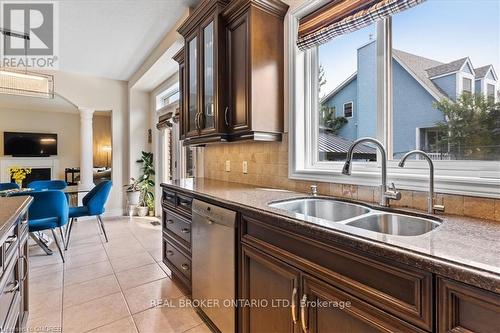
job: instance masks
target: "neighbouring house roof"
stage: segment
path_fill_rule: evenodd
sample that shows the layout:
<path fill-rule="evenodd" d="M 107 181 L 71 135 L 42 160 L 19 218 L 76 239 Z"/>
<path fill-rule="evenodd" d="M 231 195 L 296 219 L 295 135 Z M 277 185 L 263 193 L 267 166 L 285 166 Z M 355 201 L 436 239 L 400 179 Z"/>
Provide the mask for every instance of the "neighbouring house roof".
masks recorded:
<path fill-rule="evenodd" d="M 393 48 L 393 58 L 425 89 L 437 100 L 445 99 L 449 99 L 446 93 L 435 84 L 431 78 L 449 73 L 458 72 L 467 61 L 475 75 L 475 79 L 479 79 L 487 75 L 489 69 L 491 68 L 493 74 L 496 79 L 496 74 L 491 64 L 476 69 L 472 67 L 468 57 L 463 58 L 448 63 L 444 63 L 399 50 Z M 334 96 L 358 76 L 356 71 L 338 86 L 321 99 L 320 103 L 323 104 Z"/>
<path fill-rule="evenodd" d="M 324 130 L 319 131 L 318 143 L 319 153 L 335 153 L 346 154 L 348 151 L 353 141 L 351 141 Z M 357 154 L 376 154 L 376 149 L 364 144 L 360 144 L 355 148 L 354 152 Z"/>
<path fill-rule="evenodd" d="M 465 62 L 467 62 L 468 58 L 466 57 L 447 63 L 443 64 L 433 67 L 427 69 L 428 76 L 432 78 L 438 76 L 459 71 L 463 66 Z"/>
<path fill-rule="evenodd" d="M 402 51 L 394 49 L 393 52 L 393 56 L 400 64 L 406 70 L 435 98 L 438 100 L 449 98 L 442 91 L 430 78 L 428 74 L 427 69 L 434 67 L 434 68 L 443 65 L 443 63 L 430 59 Z"/>
<path fill-rule="evenodd" d="M 477 68 L 474 69 L 476 75 L 475 76 L 476 80 L 477 79 L 485 77 L 488 72 L 488 71 L 491 66 L 492 65 L 486 65 L 488 66 L 484 66 Z"/>
<path fill-rule="evenodd" d="M 488 65 L 477 68 L 474 69 L 476 79 L 481 79 L 485 77 L 488 73 L 491 68 L 491 70 L 492 74 L 496 81 L 497 77 L 497 76 L 492 65 L 490 65 L 492 64 Z"/>
<path fill-rule="evenodd" d="M 323 102 L 328 100 L 333 96 L 339 91 L 349 84 L 351 82 L 357 77 L 357 72 L 355 72 L 352 74 L 345 80 L 329 93 L 322 98 L 320 100 L 320 104 L 323 104 Z"/>

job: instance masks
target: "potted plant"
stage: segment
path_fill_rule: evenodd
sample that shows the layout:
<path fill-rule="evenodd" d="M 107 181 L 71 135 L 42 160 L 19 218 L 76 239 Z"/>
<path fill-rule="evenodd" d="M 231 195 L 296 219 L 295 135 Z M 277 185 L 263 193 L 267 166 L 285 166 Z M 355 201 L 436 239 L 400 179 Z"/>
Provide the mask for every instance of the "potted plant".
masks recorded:
<path fill-rule="evenodd" d="M 136 206 L 139 204 L 141 191 L 140 193 L 140 184 L 139 186 L 140 181 L 133 178 L 130 178 L 131 183 L 124 185 L 125 190 L 127 195 L 127 201 L 129 206 Z"/>
<path fill-rule="evenodd" d="M 154 178 L 155 172 L 153 162 L 153 154 L 149 152 L 142 151 L 141 161 L 140 159 L 138 162 L 142 163 L 141 171 L 143 173 L 139 181 L 140 193 L 141 191 L 138 212 L 138 216 L 146 216 L 149 211 L 149 215 L 154 215 L 154 197 L 155 199 L 154 190 L 155 183 Z"/>
<path fill-rule="evenodd" d="M 31 168 L 11 167 L 9 171 L 11 177 L 20 188 L 22 188 L 22 181 L 26 178 L 27 174 L 31 174 Z"/>

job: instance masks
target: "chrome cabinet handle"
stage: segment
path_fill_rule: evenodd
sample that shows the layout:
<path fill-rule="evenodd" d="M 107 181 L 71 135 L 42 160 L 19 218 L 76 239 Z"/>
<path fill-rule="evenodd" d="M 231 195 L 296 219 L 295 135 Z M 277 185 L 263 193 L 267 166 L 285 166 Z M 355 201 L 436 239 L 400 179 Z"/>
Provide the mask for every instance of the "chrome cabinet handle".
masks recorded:
<path fill-rule="evenodd" d="M 297 295 L 297 287 L 293 288 L 292 295 L 291 305 L 292 317 L 293 323 L 296 324 L 298 320 L 297 305 L 297 299 L 296 301 Z"/>
<path fill-rule="evenodd" d="M 16 280 L 15 281 L 10 283 L 10 284 L 14 284 L 15 285 L 11 288 L 4 291 L 4 293 L 11 293 L 17 291 L 19 288 L 19 282 L 20 281 Z"/>
<path fill-rule="evenodd" d="M 308 295 L 304 294 L 301 300 L 301 305 L 300 303 L 301 311 L 301 319 L 302 329 L 304 333 L 307 333 L 308 327 L 308 319 L 306 314 L 307 310 L 307 296 Z"/>
<path fill-rule="evenodd" d="M 170 224 L 174 224 L 174 221 L 170 219 L 167 219 L 167 224 L 172 225 Z"/>
<path fill-rule="evenodd" d="M 186 271 L 189 270 L 189 265 L 187 264 L 183 264 L 182 263 L 181 268 Z"/>
<path fill-rule="evenodd" d="M 24 255 L 20 258 L 23 259 L 24 265 L 23 270 L 24 268 L 24 277 L 23 275 L 22 281 L 26 280 L 28 273 L 28 260 L 26 256 Z"/>
<path fill-rule="evenodd" d="M 10 236 L 6 239 L 5 243 L 11 244 L 17 241 L 17 237 L 16 235 L 12 235 Z"/>
<path fill-rule="evenodd" d="M 170 256 L 174 255 L 174 252 L 170 250 L 167 250 L 166 253 L 169 257 Z"/>
<path fill-rule="evenodd" d="M 202 129 L 203 113 L 199 112 L 201 113 L 198 113 L 198 129 L 200 130 Z"/>
<path fill-rule="evenodd" d="M 226 126 L 230 126 L 228 118 L 228 113 L 229 107 L 226 107 L 224 113 L 224 118 Z"/>
<path fill-rule="evenodd" d="M 190 229 L 186 228 L 182 228 L 181 231 L 181 232 L 186 234 L 189 233 L 190 233 Z"/>
<path fill-rule="evenodd" d="M 198 118 L 199 114 L 197 113 L 196 112 L 195 121 L 195 129 L 197 129 L 198 131 L 199 127 L 198 122 Z"/>

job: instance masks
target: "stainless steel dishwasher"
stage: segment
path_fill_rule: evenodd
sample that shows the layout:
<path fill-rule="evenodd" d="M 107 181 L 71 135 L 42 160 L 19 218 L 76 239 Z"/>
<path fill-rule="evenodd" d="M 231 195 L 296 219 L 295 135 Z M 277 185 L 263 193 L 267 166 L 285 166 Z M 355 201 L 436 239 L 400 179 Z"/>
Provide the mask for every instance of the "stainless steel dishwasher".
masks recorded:
<path fill-rule="evenodd" d="M 232 333 L 236 331 L 236 309 L 234 305 L 236 290 L 235 280 L 236 276 L 236 212 L 232 211 L 194 199 L 192 207 L 192 297 L 198 304 L 198 308 L 202 310 L 222 333 Z"/>

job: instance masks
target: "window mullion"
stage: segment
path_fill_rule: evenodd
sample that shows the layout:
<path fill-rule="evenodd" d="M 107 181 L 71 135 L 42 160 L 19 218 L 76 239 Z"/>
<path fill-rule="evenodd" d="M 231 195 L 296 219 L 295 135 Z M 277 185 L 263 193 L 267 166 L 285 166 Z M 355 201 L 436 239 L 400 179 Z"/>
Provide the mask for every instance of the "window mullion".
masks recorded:
<path fill-rule="evenodd" d="M 381 141 L 386 147 L 388 159 L 392 159 L 393 154 L 392 143 L 392 21 L 390 17 L 377 23 L 377 97 L 377 139 Z M 380 164 L 379 154 L 377 160 Z"/>

